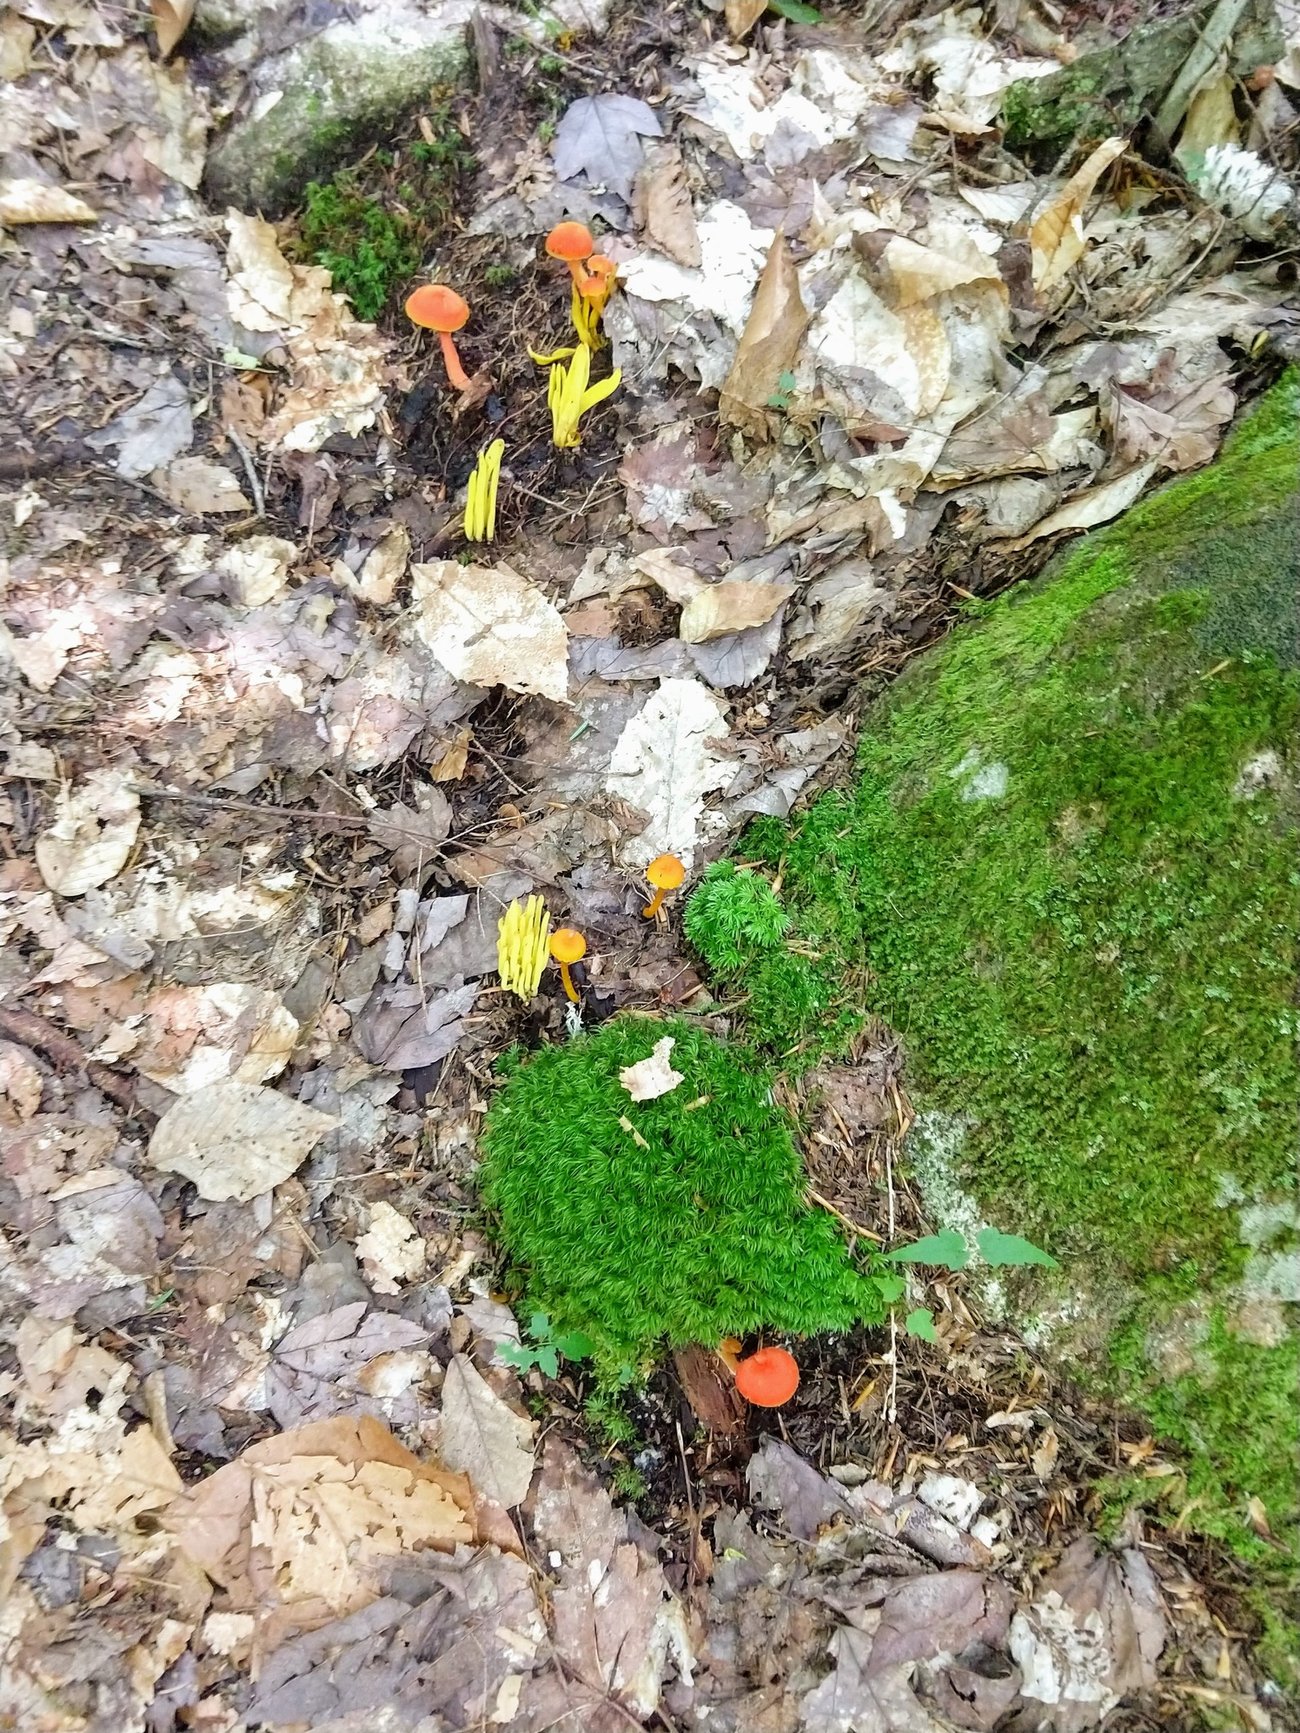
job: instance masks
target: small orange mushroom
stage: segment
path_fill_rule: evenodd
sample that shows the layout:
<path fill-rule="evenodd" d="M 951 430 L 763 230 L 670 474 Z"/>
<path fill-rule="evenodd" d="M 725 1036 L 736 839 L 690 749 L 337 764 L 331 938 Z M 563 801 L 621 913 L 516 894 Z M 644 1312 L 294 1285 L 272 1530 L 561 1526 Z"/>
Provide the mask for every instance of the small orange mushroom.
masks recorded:
<path fill-rule="evenodd" d="M 613 260 L 602 254 L 592 254 L 586 261 L 585 272 L 581 279 L 576 279 L 579 294 L 592 305 L 597 315 L 602 311 L 613 290 L 617 275 L 617 265 Z"/>
<path fill-rule="evenodd" d="M 736 1371 L 736 1387 L 741 1396 L 751 1404 L 766 1407 L 779 1407 L 791 1399 L 798 1388 L 800 1377 L 797 1361 L 786 1349 L 774 1346 L 760 1349 L 739 1362 Z"/>
<path fill-rule="evenodd" d="M 455 390 L 464 391 L 470 388 L 470 380 L 462 365 L 451 334 L 464 326 L 469 317 L 469 305 L 459 294 L 446 285 L 432 284 L 418 287 L 405 301 L 405 312 L 414 324 L 438 334 L 449 381 Z"/>
<path fill-rule="evenodd" d="M 579 995 L 573 984 L 570 972 L 570 966 L 580 961 L 586 953 L 587 948 L 584 936 L 574 928 L 559 928 L 550 936 L 549 947 L 551 956 L 559 964 L 564 991 L 571 1003 L 579 1004 Z"/>
<path fill-rule="evenodd" d="M 646 869 L 646 877 L 654 892 L 651 902 L 642 911 L 643 917 L 649 919 L 657 914 L 667 893 L 680 887 L 685 877 L 685 869 L 682 861 L 672 854 L 662 854 L 651 861 Z"/>
<path fill-rule="evenodd" d="M 590 231 L 584 224 L 576 221 L 565 221 L 555 226 L 547 235 L 544 244 L 547 255 L 567 263 L 574 283 L 580 290 L 585 276 L 583 266 L 592 256 L 595 250 L 595 243 Z"/>

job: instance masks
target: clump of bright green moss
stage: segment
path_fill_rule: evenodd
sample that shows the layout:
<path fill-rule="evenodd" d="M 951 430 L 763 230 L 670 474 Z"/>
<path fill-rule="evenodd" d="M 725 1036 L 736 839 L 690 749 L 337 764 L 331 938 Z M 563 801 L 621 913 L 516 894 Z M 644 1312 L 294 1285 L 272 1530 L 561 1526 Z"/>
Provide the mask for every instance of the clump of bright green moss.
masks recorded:
<path fill-rule="evenodd" d="M 884 1314 L 876 1283 L 856 1269 L 832 1219 L 804 1204 L 801 1166 L 788 1118 L 773 1100 L 772 1074 L 753 1056 L 684 1021 L 624 1017 L 562 1046 L 544 1049 L 514 1071 L 490 1107 L 483 1138 L 482 1194 L 527 1282 L 528 1298 L 560 1330 L 581 1330 L 597 1344 L 597 1366 L 607 1374 L 645 1363 L 661 1346 L 711 1342 L 765 1327 L 801 1334 L 844 1329 Z M 685 1080 L 659 1099 L 634 1103 L 618 1072 L 644 1059 L 666 1034 L 674 1039 L 670 1062 Z"/>
<path fill-rule="evenodd" d="M 1170 485 L 1109 529 L 1074 545 L 1042 581 L 993 605 L 898 682 L 867 722 L 856 788 L 824 797 L 794 828 L 763 820 L 745 838 L 746 857 L 780 864 L 792 938 L 776 951 L 754 951 L 733 974 L 751 1038 L 807 1061 L 842 1044 L 842 1019 L 878 1012 L 903 1035 L 922 1117 L 960 1134 L 955 1180 L 991 1215 L 1055 1249 L 1107 1350 L 1105 1376 L 1189 1454 L 1185 1523 L 1275 1564 L 1283 1554 L 1258 1538 L 1249 1513 L 1258 1498 L 1282 1548 L 1295 1541 L 1298 1430 L 1295 1334 L 1270 1342 L 1240 1315 L 1248 1257 L 1231 1196 L 1261 1203 L 1293 1192 L 1297 1162 L 1300 839 L 1296 746 L 1300 724 L 1300 446 L 1294 373 L 1262 401 L 1213 466 Z M 1175 1373 L 1157 1349 L 1161 1330 L 1191 1320 L 1188 1367 Z"/>

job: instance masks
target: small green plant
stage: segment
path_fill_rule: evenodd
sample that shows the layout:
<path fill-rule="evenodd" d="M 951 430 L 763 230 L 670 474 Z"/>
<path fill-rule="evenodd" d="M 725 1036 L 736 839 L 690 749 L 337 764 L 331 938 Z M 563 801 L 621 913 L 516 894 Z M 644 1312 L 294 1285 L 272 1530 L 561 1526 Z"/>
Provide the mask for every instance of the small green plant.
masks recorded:
<path fill-rule="evenodd" d="M 730 861 L 718 861 L 709 867 L 685 907 L 684 928 L 688 940 L 712 968 L 727 974 L 751 964 L 760 953 L 771 952 L 780 946 L 789 921 L 768 879 L 748 868 L 738 867 Z"/>
<path fill-rule="evenodd" d="M 508 287 L 516 281 L 518 273 L 513 266 L 503 263 L 494 263 L 487 266 L 484 271 L 484 279 L 488 286 L 494 288 L 501 288 Z"/>
<path fill-rule="evenodd" d="M 560 1357 L 577 1363 L 592 1357 L 595 1345 L 579 1331 L 555 1335 L 546 1313 L 539 1311 L 532 1314 L 528 1331 L 530 1341 L 517 1346 L 507 1343 L 499 1344 L 496 1356 L 523 1374 L 537 1366 L 550 1379 L 558 1377 L 558 1364 Z"/>
<path fill-rule="evenodd" d="M 611 1484 L 614 1491 L 621 1497 L 634 1502 L 645 1496 L 648 1489 L 644 1476 L 629 1463 L 616 1463 L 611 1474 Z"/>
<path fill-rule="evenodd" d="M 808 1209 L 790 1122 L 772 1098 L 771 1076 L 750 1052 L 717 1040 L 687 1021 L 623 1017 L 560 1047 L 545 1049 L 515 1071 L 493 1102 L 485 1125 L 481 1176 L 485 1201 L 498 1216 L 500 1235 L 525 1274 L 530 1300 L 560 1329 L 590 1336 L 603 1379 L 648 1361 L 662 1344 L 709 1343 L 767 1326 L 801 1335 L 845 1328 L 884 1316 L 878 1283 L 855 1268 L 830 1216 Z M 675 1091 L 652 1101 L 633 1102 L 618 1073 L 645 1058 L 664 1035 L 673 1037 L 672 1064 L 685 1078 Z"/>
<path fill-rule="evenodd" d="M 637 1437 L 635 1424 L 629 1416 L 617 1391 L 609 1389 L 602 1389 L 593 1393 L 584 1404 L 584 1412 L 589 1424 L 610 1445 L 630 1445 Z"/>
<path fill-rule="evenodd" d="M 788 410 L 796 382 L 796 375 L 788 370 L 780 374 L 777 385 L 766 401 L 769 406 L 783 412 Z"/>

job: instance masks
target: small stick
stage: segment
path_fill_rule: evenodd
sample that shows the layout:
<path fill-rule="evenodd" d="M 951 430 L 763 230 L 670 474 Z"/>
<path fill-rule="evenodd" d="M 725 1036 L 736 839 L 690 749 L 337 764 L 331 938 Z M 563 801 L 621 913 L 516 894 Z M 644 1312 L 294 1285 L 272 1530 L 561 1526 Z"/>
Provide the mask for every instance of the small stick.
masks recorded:
<path fill-rule="evenodd" d="M 239 455 L 253 496 L 256 515 L 260 518 L 265 517 L 265 495 L 261 480 L 258 476 L 251 452 L 240 434 L 231 426 L 226 426 L 223 431 Z"/>
<path fill-rule="evenodd" d="M 0 1006 L 0 1033 L 6 1033 L 16 1040 L 45 1053 L 59 1069 L 84 1075 L 98 1088 L 121 1106 L 132 1110 L 136 1108 L 134 1085 L 130 1079 L 89 1058 L 76 1040 L 36 1013 Z"/>
<path fill-rule="evenodd" d="M 851 1218 L 813 1188 L 809 1188 L 807 1195 L 817 1204 L 830 1213 L 856 1234 L 878 1243 L 884 1243 L 882 1236 L 869 1230 Z"/>

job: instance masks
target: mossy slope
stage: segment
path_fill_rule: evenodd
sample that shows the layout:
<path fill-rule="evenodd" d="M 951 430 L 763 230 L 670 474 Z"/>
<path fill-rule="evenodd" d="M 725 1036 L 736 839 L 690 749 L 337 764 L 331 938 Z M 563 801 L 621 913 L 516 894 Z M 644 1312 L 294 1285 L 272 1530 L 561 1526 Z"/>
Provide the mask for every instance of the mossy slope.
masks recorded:
<path fill-rule="evenodd" d="M 1145 1403 L 1156 1424 L 1191 1452 L 1186 1521 L 1267 1562 L 1280 1556 L 1249 1521 L 1261 1500 L 1276 1537 L 1295 1542 L 1297 1345 L 1278 1300 L 1294 1275 L 1300 890 L 1297 775 L 1300 466 L 1295 374 L 1271 391 L 1210 468 L 1167 487 L 1110 528 L 1076 544 L 1039 583 L 994 605 L 901 679 L 868 721 L 856 790 L 824 797 L 793 829 L 764 820 L 746 837 L 745 854 L 780 863 L 793 925 L 786 947 L 754 956 L 733 978 L 748 997 L 749 1033 L 785 1055 L 812 1059 L 846 1018 L 871 1008 L 905 1036 L 915 1097 L 930 1125 L 960 1133 L 957 1180 L 992 1217 L 1048 1246 L 1085 1302 L 1095 1356 L 1085 1369 Z M 1251 1207 L 1272 1226 L 1252 1248 L 1242 1225 Z"/>

